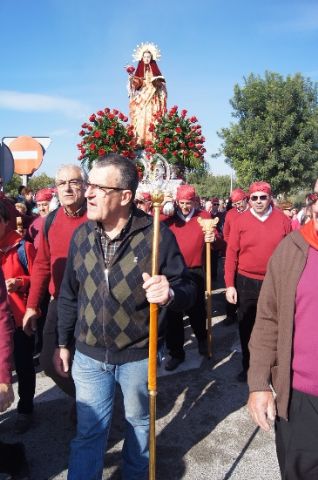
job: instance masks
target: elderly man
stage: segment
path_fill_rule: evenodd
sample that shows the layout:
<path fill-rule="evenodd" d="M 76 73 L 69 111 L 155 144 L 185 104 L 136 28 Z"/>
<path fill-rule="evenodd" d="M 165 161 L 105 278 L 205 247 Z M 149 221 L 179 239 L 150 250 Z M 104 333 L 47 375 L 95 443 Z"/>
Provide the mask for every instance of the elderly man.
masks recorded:
<path fill-rule="evenodd" d="M 201 355 L 207 355 L 207 349 L 206 312 L 205 307 L 205 283 L 203 267 L 204 263 L 205 243 L 213 241 L 215 237 L 213 233 L 208 233 L 204 234 L 201 227 L 198 222 L 198 217 L 207 218 L 211 218 L 210 214 L 205 211 L 196 210 L 194 202 L 196 195 L 195 189 L 190 185 L 182 185 L 178 187 L 176 196 L 177 210 L 173 216 L 166 219 L 165 222 L 176 237 L 177 241 L 193 280 L 197 288 L 197 302 L 188 310 L 185 305 L 183 311 L 189 316 L 189 320 L 198 342 L 198 350 Z M 184 336 L 183 313 L 176 313 L 169 310 L 168 317 L 166 339 L 167 347 L 171 358 L 167 362 L 165 366 L 166 370 L 171 371 L 175 370 L 184 360 L 185 356 L 184 347 Z"/>
<path fill-rule="evenodd" d="M 58 324 L 59 360 L 56 365 L 62 375 L 69 375 L 71 351 L 75 335 L 76 349 L 72 370 L 76 391 L 77 415 L 77 434 L 71 445 L 68 480 L 101 480 L 104 463 L 104 456 L 114 403 L 115 385 L 119 384 L 123 394 L 126 424 L 125 439 L 123 449 L 123 478 L 127 480 L 142 480 L 148 478 L 148 449 L 149 415 L 147 384 L 149 325 L 149 302 L 160 305 L 158 336 L 162 344 L 163 323 L 168 307 L 175 310 L 189 307 L 195 298 L 195 288 L 187 271 L 174 237 L 163 223 L 160 228 L 159 274 L 151 278 L 153 218 L 134 206 L 134 197 L 138 183 L 138 173 L 134 164 L 129 160 L 113 153 L 98 160 L 90 172 L 86 193 L 89 222 L 78 228 L 72 239 L 58 304 Z"/>
<path fill-rule="evenodd" d="M 317 314 L 318 308 L 317 285 L 318 255 L 318 194 L 314 193 L 308 196 L 311 204 L 312 220 L 290 235 L 279 244 L 270 261 L 259 298 L 256 321 L 249 345 L 251 355 L 248 382 L 250 393 L 248 407 L 255 422 L 267 432 L 270 428 L 271 422 L 275 420 L 276 442 L 277 452 L 282 478 L 290 480 L 316 480 L 318 476 L 318 451 L 317 447 L 318 429 L 318 375 L 317 371 L 318 355 Z"/>
<path fill-rule="evenodd" d="M 249 208 L 248 201 L 248 195 L 240 188 L 232 190 L 230 199 L 233 207 L 226 214 L 223 230 L 223 234 L 224 240 L 227 243 L 229 239 L 232 224 L 233 224 L 237 217 Z M 223 325 L 227 326 L 231 325 L 237 321 L 237 317 L 236 313 L 237 309 L 237 306 L 233 304 L 226 301 L 226 312 L 227 316 L 225 320 L 223 321 Z"/>
<path fill-rule="evenodd" d="M 77 227 L 87 220 L 85 196 L 86 178 L 85 172 L 79 167 L 75 165 L 64 165 L 57 171 L 55 182 L 61 207 L 49 214 L 46 218 L 43 229 L 39 234 L 39 246 L 36 258 L 33 265 L 32 278 L 27 304 L 27 309 L 23 321 L 24 329 L 27 334 L 32 335 L 36 329 L 36 319 L 40 317 L 40 305 L 48 289 L 51 296 L 51 301 L 49 305 L 46 321 L 43 333 L 43 347 L 40 362 L 46 372 L 65 393 L 74 396 L 74 385 L 72 379 L 61 377 L 55 370 L 53 363 L 53 356 L 56 345 L 57 299 L 64 272 L 70 241 L 74 231 Z"/>
<path fill-rule="evenodd" d="M 265 182 L 255 182 L 250 186 L 249 193 L 251 208 L 240 215 L 232 225 L 227 247 L 225 266 L 226 300 L 233 304 L 238 304 L 238 317 L 240 338 L 242 350 L 242 363 L 243 369 L 238 377 L 239 381 L 245 382 L 247 378 L 247 372 L 249 365 L 249 357 L 248 344 L 255 320 L 257 302 L 260 290 L 266 271 L 269 258 L 280 241 L 292 230 L 289 219 L 278 210 L 272 207 L 271 186 Z"/>
<path fill-rule="evenodd" d="M 37 251 L 39 245 L 39 238 L 38 233 L 42 228 L 45 222 L 45 218 L 49 213 L 49 206 L 53 196 L 51 189 L 40 189 L 35 196 L 36 206 L 38 210 L 39 216 L 35 218 L 31 224 L 28 229 L 28 237 L 33 243 Z"/>

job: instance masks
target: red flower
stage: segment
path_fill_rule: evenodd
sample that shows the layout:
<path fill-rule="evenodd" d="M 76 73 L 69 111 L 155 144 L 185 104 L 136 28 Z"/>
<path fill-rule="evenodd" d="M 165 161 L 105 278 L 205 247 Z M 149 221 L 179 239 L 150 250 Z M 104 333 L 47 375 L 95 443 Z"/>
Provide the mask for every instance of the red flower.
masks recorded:
<path fill-rule="evenodd" d="M 109 119 L 114 119 L 115 117 L 116 116 L 112 113 L 109 113 L 108 116 Z"/>
<path fill-rule="evenodd" d="M 126 116 L 124 116 L 123 120 L 122 118 L 123 122 L 127 122 L 128 121 L 128 117 Z"/>
<path fill-rule="evenodd" d="M 104 111 L 101 110 L 97 112 L 97 116 L 98 115 L 102 117 L 106 115 L 105 114 Z"/>
<path fill-rule="evenodd" d="M 169 138 L 165 138 L 164 141 L 165 144 L 168 145 L 172 142 L 171 141 Z"/>
<path fill-rule="evenodd" d="M 117 109 L 113 109 L 113 113 L 114 115 L 118 115 L 119 111 Z"/>
<path fill-rule="evenodd" d="M 195 158 L 199 158 L 200 156 L 200 154 L 196 152 L 193 154 Z"/>
<path fill-rule="evenodd" d="M 190 119 L 190 122 L 193 123 L 197 122 L 199 120 L 194 116 L 193 115 Z"/>
<path fill-rule="evenodd" d="M 150 123 L 149 128 L 149 132 L 154 132 L 155 128 L 155 125 L 152 123 Z"/>
<path fill-rule="evenodd" d="M 89 147 L 91 151 L 94 151 L 97 147 L 95 146 L 97 145 L 93 143 L 89 145 L 91 146 Z"/>
<path fill-rule="evenodd" d="M 80 136 L 84 136 L 85 135 L 85 131 L 83 130 L 82 129 L 79 133 Z"/>
<path fill-rule="evenodd" d="M 175 133 L 181 133 L 182 131 L 183 130 L 179 127 L 176 127 L 175 131 L 177 132 Z"/>
<path fill-rule="evenodd" d="M 102 148 L 98 150 L 98 155 L 101 156 L 105 155 L 106 152 L 105 149 Z"/>
<path fill-rule="evenodd" d="M 105 108 L 104 111 L 106 114 L 110 112 L 110 109 L 109 108 Z"/>
<path fill-rule="evenodd" d="M 82 128 L 87 128 L 88 126 L 88 124 L 86 122 L 82 124 Z"/>
<path fill-rule="evenodd" d="M 135 71 L 135 67 L 131 65 L 127 65 L 129 66 L 126 66 L 126 72 L 129 74 L 133 74 Z"/>
<path fill-rule="evenodd" d="M 192 142 L 189 142 L 188 145 L 191 149 L 192 148 L 196 145 Z"/>
<path fill-rule="evenodd" d="M 178 151 L 176 149 L 173 153 L 174 156 L 176 157 L 178 155 Z"/>
<path fill-rule="evenodd" d="M 89 118 L 90 121 L 93 122 L 95 121 L 96 117 L 95 113 L 94 115 L 93 113 Z"/>
<path fill-rule="evenodd" d="M 187 112 L 187 110 L 183 109 L 181 112 L 181 117 L 185 118 L 184 117 L 186 116 Z"/>
<path fill-rule="evenodd" d="M 162 152 L 164 155 L 168 153 L 168 149 L 166 148 L 165 147 L 162 151 Z"/>
<path fill-rule="evenodd" d="M 101 132 L 98 130 L 94 132 L 94 137 L 96 138 L 100 138 L 101 136 Z"/>
<path fill-rule="evenodd" d="M 94 128 L 90 125 L 87 126 L 89 127 L 87 127 L 89 131 L 92 131 L 93 129 Z"/>
<path fill-rule="evenodd" d="M 107 130 L 107 134 L 110 136 L 114 136 L 115 132 L 116 131 L 112 128 L 111 128 Z"/>

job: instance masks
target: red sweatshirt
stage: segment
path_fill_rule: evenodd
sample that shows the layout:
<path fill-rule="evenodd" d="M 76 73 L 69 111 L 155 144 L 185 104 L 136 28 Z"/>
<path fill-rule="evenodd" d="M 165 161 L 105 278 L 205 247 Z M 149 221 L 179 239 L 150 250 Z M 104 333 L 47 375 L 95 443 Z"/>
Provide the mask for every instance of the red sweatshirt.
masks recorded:
<path fill-rule="evenodd" d="M 60 207 L 49 229 L 47 239 L 43 231 L 39 232 L 39 246 L 33 267 L 32 277 L 32 281 L 28 298 L 27 307 L 37 308 L 45 293 L 49 288 L 49 293 L 55 298 L 57 298 L 63 277 L 70 241 L 76 228 L 87 220 L 86 210 L 83 215 L 79 217 L 72 217 L 65 214 L 64 209 Z"/>
<path fill-rule="evenodd" d="M 190 268 L 203 266 L 204 251 L 205 247 L 204 235 L 202 228 L 198 222 L 198 217 L 207 218 L 211 219 L 211 215 L 207 212 L 203 211 L 195 211 L 195 212 L 191 219 L 187 222 L 184 221 L 176 214 L 168 218 L 164 221 L 174 234 L 176 236 L 177 242 L 186 264 Z"/>
<path fill-rule="evenodd" d="M 237 272 L 247 277 L 256 279 L 263 280 L 265 275 L 268 261 L 279 242 L 291 231 L 291 224 L 289 219 L 282 213 L 274 208 L 268 218 L 263 222 L 254 216 L 249 210 L 239 215 L 232 225 L 227 247 L 225 266 L 225 279 L 226 287 L 235 286 L 235 274 Z"/>
<path fill-rule="evenodd" d="M 240 214 L 241 216 L 241 214 L 236 208 L 232 208 L 226 213 L 225 220 L 223 230 L 223 235 L 225 242 L 229 242 L 228 241 L 230 234 L 231 227 L 233 223 Z"/>

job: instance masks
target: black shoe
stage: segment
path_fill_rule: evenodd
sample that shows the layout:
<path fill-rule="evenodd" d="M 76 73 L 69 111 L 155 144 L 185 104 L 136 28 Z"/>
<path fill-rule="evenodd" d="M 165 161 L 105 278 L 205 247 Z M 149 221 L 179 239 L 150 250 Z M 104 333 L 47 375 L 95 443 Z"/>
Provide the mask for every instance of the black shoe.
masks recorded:
<path fill-rule="evenodd" d="M 176 369 L 180 364 L 184 362 L 184 359 L 176 358 L 177 357 L 172 357 L 166 362 L 165 366 L 165 370 L 170 371 L 172 371 Z"/>
<path fill-rule="evenodd" d="M 29 477 L 29 469 L 27 461 L 25 456 L 25 452 L 24 445 L 20 443 L 11 444 L 0 442 L 0 472 L 10 474 L 12 479 L 19 480 L 27 480 Z"/>
<path fill-rule="evenodd" d="M 243 370 L 237 375 L 237 380 L 242 383 L 246 383 L 247 381 L 247 372 Z"/>
<path fill-rule="evenodd" d="M 199 354 L 203 356 L 207 356 L 208 355 L 208 351 L 207 340 L 205 339 L 203 340 L 198 341 L 198 348 Z"/>

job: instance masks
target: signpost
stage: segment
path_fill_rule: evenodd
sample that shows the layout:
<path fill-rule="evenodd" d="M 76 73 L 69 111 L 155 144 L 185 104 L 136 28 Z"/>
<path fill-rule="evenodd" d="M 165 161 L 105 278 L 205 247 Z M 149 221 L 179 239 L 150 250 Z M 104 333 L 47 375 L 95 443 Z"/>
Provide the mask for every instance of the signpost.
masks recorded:
<path fill-rule="evenodd" d="M 4 137 L 2 140 L 4 145 L 5 145 L 10 149 L 14 162 L 14 172 L 22 176 L 23 181 L 23 185 L 27 185 L 28 176 L 31 176 L 40 166 L 47 148 L 51 144 L 51 139 L 48 137 L 40 137 L 21 136 L 17 137 Z"/>

